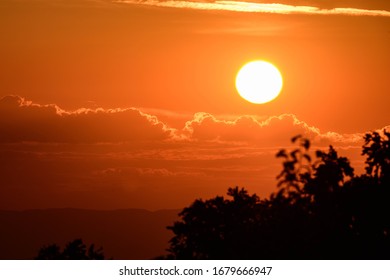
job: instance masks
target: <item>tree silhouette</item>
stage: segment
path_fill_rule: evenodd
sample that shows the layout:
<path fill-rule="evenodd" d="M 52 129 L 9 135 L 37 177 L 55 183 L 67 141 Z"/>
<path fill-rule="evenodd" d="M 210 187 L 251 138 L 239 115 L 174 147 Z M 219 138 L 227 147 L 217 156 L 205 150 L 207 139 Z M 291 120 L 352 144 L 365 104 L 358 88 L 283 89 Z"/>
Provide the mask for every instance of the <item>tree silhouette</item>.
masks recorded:
<path fill-rule="evenodd" d="M 382 133 L 374 132 L 366 134 L 364 138 L 363 155 L 367 156 L 366 161 L 366 173 L 357 177 L 347 158 L 339 156 L 331 145 L 327 151 L 316 151 L 313 160 L 310 154 L 310 141 L 299 135 L 291 139 L 298 147 L 290 152 L 282 150 L 275 155 L 283 160 L 281 172 L 278 176 L 278 190 L 266 199 L 260 199 L 256 194 L 250 195 L 245 189 L 233 188 L 228 189 L 228 199 L 220 196 L 207 200 L 197 200 L 179 214 L 181 219 L 168 228 L 175 234 L 170 243 L 168 258 L 185 259 L 362 259 L 390 259 L 390 205 L 388 201 L 390 190 L 389 180 L 390 174 L 390 133 Z"/>
<path fill-rule="evenodd" d="M 88 247 L 83 243 L 82 239 L 76 239 L 68 243 L 67 243 L 63 251 L 61 251 L 60 247 L 55 244 L 44 246 L 39 250 L 38 255 L 35 259 L 40 260 L 104 260 L 104 255 L 102 247 L 96 250 L 93 243 Z"/>
<path fill-rule="evenodd" d="M 171 241 L 171 245 L 170 252 L 174 254 L 177 258 L 186 259 L 212 259 L 233 258 L 238 251 L 245 255 L 251 253 L 246 249 L 251 246 L 248 242 L 252 242 L 255 232 L 253 227 L 258 219 L 256 208 L 260 206 L 258 196 L 254 195 L 250 196 L 246 191 L 237 187 L 228 189 L 228 194 L 232 199 L 225 199 L 219 196 L 210 200 L 197 200 L 189 207 L 184 209 L 180 214 L 183 220 L 175 223 L 172 227 L 167 227 L 174 232 L 175 236 Z M 246 234 L 249 238 L 243 238 Z M 242 247 L 246 250 L 241 252 Z M 225 246 L 230 243 L 232 246 Z"/>
<path fill-rule="evenodd" d="M 362 155 L 367 155 L 366 164 L 367 164 L 366 169 L 367 174 L 374 177 L 377 181 L 381 181 L 383 183 L 389 183 L 390 169 L 390 132 L 384 131 L 382 136 L 377 132 L 370 133 L 365 135 L 364 139 L 365 143 L 363 147 Z"/>

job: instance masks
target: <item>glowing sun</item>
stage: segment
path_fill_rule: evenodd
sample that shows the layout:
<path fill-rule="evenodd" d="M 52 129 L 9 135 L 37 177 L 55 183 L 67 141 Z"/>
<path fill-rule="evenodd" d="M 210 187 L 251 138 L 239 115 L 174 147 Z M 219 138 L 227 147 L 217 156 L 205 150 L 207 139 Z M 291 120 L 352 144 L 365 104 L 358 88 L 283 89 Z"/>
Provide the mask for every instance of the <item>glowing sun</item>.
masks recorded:
<path fill-rule="evenodd" d="M 253 61 L 246 64 L 240 69 L 236 77 L 236 88 L 241 97 L 242 97 L 248 101 L 257 104 L 261 104 L 266 103 L 276 98 L 279 94 L 282 88 L 283 84 L 283 80 L 281 74 L 277 68 L 269 62 L 259 60 L 257 61 Z"/>

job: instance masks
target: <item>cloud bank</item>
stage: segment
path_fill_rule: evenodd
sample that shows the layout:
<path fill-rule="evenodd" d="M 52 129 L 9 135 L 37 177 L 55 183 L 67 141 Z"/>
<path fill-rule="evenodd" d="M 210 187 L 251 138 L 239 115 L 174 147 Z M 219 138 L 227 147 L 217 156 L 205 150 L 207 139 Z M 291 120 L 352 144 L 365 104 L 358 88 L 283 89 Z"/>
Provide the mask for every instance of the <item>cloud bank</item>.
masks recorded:
<path fill-rule="evenodd" d="M 364 133 L 346 134 L 340 134 L 336 132 L 321 132 L 319 128 L 310 125 L 293 114 L 283 114 L 276 116 L 261 117 L 248 115 L 225 117 L 203 112 L 196 113 L 180 127 L 173 127 L 159 120 L 158 116 L 147 113 L 136 108 L 96 109 L 82 108 L 71 111 L 64 110 L 55 104 L 38 104 L 18 96 L 6 96 L 0 99 L 0 143 L 28 142 L 59 143 L 88 143 L 149 142 L 185 143 L 189 142 L 228 143 L 239 145 L 265 146 L 280 145 L 286 142 L 286 138 L 298 134 L 302 134 L 318 143 L 335 143 L 341 145 L 352 145 L 360 142 Z"/>
<path fill-rule="evenodd" d="M 18 96 L 5 96 L 0 101 L 0 142 L 88 142 L 109 142 L 132 141 L 161 140 L 167 139 L 173 136 L 174 131 L 161 122 L 154 116 L 142 112 L 134 108 L 117 109 L 105 109 L 101 108 L 95 109 L 81 108 L 74 111 L 67 111 L 54 104 L 43 105 L 34 103 Z"/>
<path fill-rule="evenodd" d="M 319 15 L 337 15 L 360 16 L 375 16 L 390 17 L 390 11 L 382 10 L 375 10 L 352 8 L 354 7 L 346 8 L 341 8 L 323 9 L 311 6 L 298 6 L 274 3 L 263 3 L 240 1 L 213 1 L 209 2 L 193 1 L 175 1 L 169 0 L 165 1 L 157 0 L 147 0 L 143 1 L 133 0 L 117 0 L 113 2 L 129 4 L 160 7 L 179 8 L 186 9 L 205 10 L 228 11 L 240 12 L 261 13 L 286 14 L 296 14 Z"/>
<path fill-rule="evenodd" d="M 65 110 L 55 104 L 38 104 L 18 96 L 7 96 L 0 99 L 0 181 L 0 205 L 5 209 L 16 209 L 62 207 L 105 209 L 137 207 L 150 209 L 179 208 L 189 204 L 197 197 L 208 197 L 224 193 L 228 187 L 238 185 L 264 196 L 275 190 L 276 178 L 282 164 L 274 155 L 279 149 L 289 147 L 291 137 L 300 134 L 310 138 L 315 148 L 324 148 L 331 143 L 344 155 L 350 158 L 363 169 L 363 164 L 360 155 L 363 132 L 344 134 L 333 132 L 323 132 L 318 128 L 303 121 L 293 114 L 263 117 L 259 116 L 219 116 L 200 111 L 182 122 L 181 126 L 174 127 L 158 118 L 158 110 L 130 108 L 100 109 L 81 108 L 73 111 Z M 149 113 L 154 110 L 156 115 Z"/>

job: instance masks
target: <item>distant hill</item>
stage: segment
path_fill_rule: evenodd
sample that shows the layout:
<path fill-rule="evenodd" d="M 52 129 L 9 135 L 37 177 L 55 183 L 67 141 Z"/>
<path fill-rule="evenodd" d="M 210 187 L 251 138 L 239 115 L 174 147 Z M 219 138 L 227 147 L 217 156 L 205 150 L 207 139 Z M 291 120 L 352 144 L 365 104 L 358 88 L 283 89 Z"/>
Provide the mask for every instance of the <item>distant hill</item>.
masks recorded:
<path fill-rule="evenodd" d="M 133 209 L 105 211 L 97 210 L 67 209 L 47 209 L 43 210 L 9 211 L 0 211 L 0 259 L 32 259 L 36 256 L 39 249 L 44 245 L 55 243 L 63 247 L 65 243 L 81 237 L 87 244 L 93 243 L 98 247 L 103 247 L 106 258 L 123 259 L 150 259 L 163 254 L 168 246 L 168 241 L 172 236 L 171 232 L 167 230 L 166 226 L 171 225 L 178 217 L 179 210 L 164 210 L 152 212 L 147 210 Z"/>

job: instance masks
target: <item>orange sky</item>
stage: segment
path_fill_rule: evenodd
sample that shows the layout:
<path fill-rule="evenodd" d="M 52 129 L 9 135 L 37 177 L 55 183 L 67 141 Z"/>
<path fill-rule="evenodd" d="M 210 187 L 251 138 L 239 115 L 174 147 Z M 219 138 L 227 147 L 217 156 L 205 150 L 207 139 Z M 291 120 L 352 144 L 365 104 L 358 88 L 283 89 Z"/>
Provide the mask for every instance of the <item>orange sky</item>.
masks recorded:
<path fill-rule="evenodd" d="M 274 190 L 281 163 L 273 157 L 279 148 L 288 146 L 290 137 L 302 132 L 312 139 L 316 146 L 324 147 L 332 142 L 342 154 L 352 157 L 358 170 L 363 170 L 359 159 L 362 132 L 390 126 L 388 108 L 388 80 L 390 76 L 390 3 L 386 1 L 331 1 L 324 7 L 323 1 L 279 1 L 283 6 L 252 5 L 248 13 L 246 3 L 229 1 L 210 2 L 192 1 L 146 1 L 140 4 L 135 1 L 83 0 L 3 0 L 0 4 L 0 174 L 0 201 L 3 209 L 17 209 L 59 207 L 74 207 L 103 209 L 135 207 L 153 209 L 184 207 L 194 199 L 224 193 L 229 186 L 243 186 L 264 196 Z M 253 59 L 265 59 L 275 64 L 284 76 L 284 87 L 279 98 L 269 104 L 255 105 L 244 100 L 235 92 L 234 79 L 239 67 Z"/>

